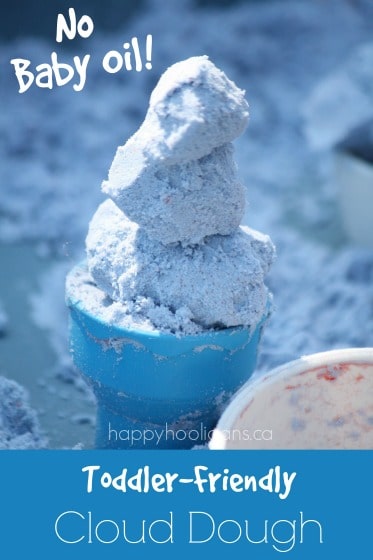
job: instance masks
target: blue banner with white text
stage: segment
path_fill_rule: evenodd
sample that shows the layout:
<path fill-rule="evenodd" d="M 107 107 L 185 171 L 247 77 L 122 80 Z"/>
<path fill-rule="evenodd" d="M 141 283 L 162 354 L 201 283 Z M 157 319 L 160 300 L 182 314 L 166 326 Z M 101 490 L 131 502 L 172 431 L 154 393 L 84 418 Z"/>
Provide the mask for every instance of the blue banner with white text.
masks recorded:
<path fill-rule="evenodd" d="M 259 560 L 286 557 L 295 559 L 368 557 L 372 519 L 369 506 L 373 497 L 371 476 L 373 452 L 320 452 L 316 451 L 288 452 L 146 452 L 142 453 L 98 451 L 5 452 L 1 453 L 0 520 L 1 547 L 5 558 L 23 558 L 25 554 L 47 554 L 54 558 L 119 558 L 123 557 L 145 559 L 154 554 L 166 559 L 183 552 L 201 559 L 212 553 L 231 553 Z"/>

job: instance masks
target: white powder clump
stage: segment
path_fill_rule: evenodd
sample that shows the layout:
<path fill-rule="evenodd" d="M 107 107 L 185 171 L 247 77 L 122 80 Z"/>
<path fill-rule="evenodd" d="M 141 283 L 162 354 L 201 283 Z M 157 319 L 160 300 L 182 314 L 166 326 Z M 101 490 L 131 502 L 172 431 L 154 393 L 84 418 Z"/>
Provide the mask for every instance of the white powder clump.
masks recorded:
<path fill-rule="evenodd" d="M 206 329 L 244 325 L 254 329 L 266 312 L 269 295 L 263 280 L 274 258 L 274 248 L 269 237 L 247 227 L 239 226 L 244 210 L 243 188 L 237 179 L 231 140 L 242 132 L 247 124 L 248 112 L 243 92 L 205 57 L 195 57 L 170 67 L 161 78 L 151 97 L 149 109 L 144 122 L 138 131 L 116 155 L 103 190 L 112 197 L 101 204 L 91 221 L 86 241 L 88 268 L 96 286 L 112 301 L 123 304 L 119 311 L 126 316 L 144 317 L 158 330 L 190 334 Z M 117 321 L 124 323 L 119 313 Z"/>
<path fill-rule="evenodd" d="M 205 57 L 193 57 L 168 68 L 151 95 L 149 109 L 142 125 L 123 147 L 119 147 L 111 167 L 108 180 L 103 183 L 103 191 L 110 196 L 124 213 L 146 231 L 148 235 L 164 243 L 181 242 L 185 244 L 198 243 L 208 235 L 233 233 L 243 217 L 245 201 L 244 190 L 237 177 L 231 141 L 242 133 L 248 121 L 248 106 L 243 92 Z"/>
<path fill-rule="evenodd" d="M 38 449 L 46 446 L 46 442 L 41 433 L 36 413 L 30 408 L 28 400 L 28 395 L 25 389 L 16 382 L 0 375 L 0 449 Z"/>
<path fill-rule="evenodd" d="M 167 246 L 148 237 L 138 225 L 128 220 L 112 201 L 108 200 L 101 205 L 92 220 L 87 238 L 87 246 L 90 270 L 98 286 L 115 301 L 133 301 L 138 295 L 147 298 L 176 312 L 185 306 L 189 309 L 194 321 L 205 328 L 215 326 L 256 325 L 258 315 L 263 314 L 268 296 L 263 280 L 273 253 L 273 247 L 268 237 L 242 226 L 233 234 L 225 236 L 217 235 L 208 237 L 200 244 L 184 248 L 180 243 Z"/>

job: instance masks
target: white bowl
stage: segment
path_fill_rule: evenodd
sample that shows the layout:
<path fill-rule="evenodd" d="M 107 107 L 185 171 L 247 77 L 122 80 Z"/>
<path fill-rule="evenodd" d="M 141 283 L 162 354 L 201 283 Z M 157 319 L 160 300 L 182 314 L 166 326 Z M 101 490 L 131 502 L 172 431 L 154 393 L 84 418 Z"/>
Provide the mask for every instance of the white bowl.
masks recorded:
<path fill-rule="evenodd" d="M 209 445 L 211 449 L 373 449 L 373 348 L 354 348 L 330 351 L 306 356 L 275 369 L 266 375 L 246 383 L 229 404 L 218 422 Z"/>

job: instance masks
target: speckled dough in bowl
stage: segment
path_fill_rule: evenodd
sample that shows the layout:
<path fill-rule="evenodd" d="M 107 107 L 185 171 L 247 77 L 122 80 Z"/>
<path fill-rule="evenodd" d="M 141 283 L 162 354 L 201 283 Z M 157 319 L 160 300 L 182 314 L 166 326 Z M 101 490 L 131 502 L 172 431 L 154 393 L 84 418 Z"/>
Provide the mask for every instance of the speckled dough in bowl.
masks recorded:
<path fill-rule="evenodd" d="M 267 375 L 245 385 L 227 407 L 217 426 L 210 444 L 211 449 L 373 449 L 373 348 L 338 350 L 307 356 L 276 369 Z"/>

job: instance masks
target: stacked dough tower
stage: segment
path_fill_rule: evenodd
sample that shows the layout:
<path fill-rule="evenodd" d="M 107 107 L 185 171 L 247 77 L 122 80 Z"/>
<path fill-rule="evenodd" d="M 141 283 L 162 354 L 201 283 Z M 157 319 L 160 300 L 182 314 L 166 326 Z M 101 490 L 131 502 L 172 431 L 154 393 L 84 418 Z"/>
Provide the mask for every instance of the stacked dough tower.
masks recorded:
<path fill-rule="evenodd" d="M 88 267 L 96 286 L 113 301 L 121 303 L 124 316 L 139 315 L 161 332 L 175 332 L 180 336 L 209 330 L 242 325 L 254 330 L 265 313 L 268 302 L 268 292 L 263 280 L 273 259 L 274 249 L 269 237 L 240 225 L 245 209 L 245 190 L 238 180 L 231 142 L 244 131 L 248 120 L 248 106 L 242 91 L 204 56 L 191 58 L 172 66 L 164 73 L 152 94 L 146 118 L 139 129 L 116 154 L 109 172 L 108 180 L 103 183 L 103 190 L 109 197 L 98 209 L 91 222 L 86 242 Z"/>
<path fill-rule="evenodd" d="M 103 189 L 109 198 L 101 204 L 91 221 L 86 242 L 88 271 L 85 263 L 74 268 L 67 278 L 67 303 L 70 309 L 70 339 L 75 364 L 92 385 L 98 400 L 96 443 L 97 447 L 181 447 L 186 448 L 206 442 L 228 399 L 247 379 L 255 368 L 257 349 L 263 324 L 268 313 L 269 296 L 264 277 L 273 259 L 274 249 L 269 237 L 240 225 L 245 205 L 244 190 L 238 179 L 233 158 L 232 140 L 243 132 L 248 120 L 248 107 L 243 93 L 205 57 L 196 57 L 176 64 L 167 70 L 152 93 L 146 118 L 140 128 L 116 154 Z M 143 435 L 145 439 L 132 440 L 130 434 Z M 128 434 L 124 440 L 117 434 Z"/>

